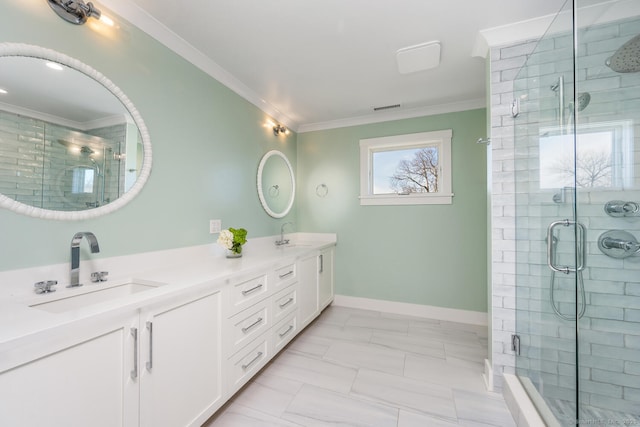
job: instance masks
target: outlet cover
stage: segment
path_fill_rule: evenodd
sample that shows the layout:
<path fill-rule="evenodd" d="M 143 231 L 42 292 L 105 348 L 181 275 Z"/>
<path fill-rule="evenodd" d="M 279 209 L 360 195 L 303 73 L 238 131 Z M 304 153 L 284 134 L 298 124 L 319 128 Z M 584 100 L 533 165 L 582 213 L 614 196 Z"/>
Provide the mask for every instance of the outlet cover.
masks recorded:
<path fill-rule="evenodd" d="M 214 220 L 210 220 L 210 234 L 212 234 L 219 233 L 221 230 L 221 220 L 217 220 L 213 219 Z"/>

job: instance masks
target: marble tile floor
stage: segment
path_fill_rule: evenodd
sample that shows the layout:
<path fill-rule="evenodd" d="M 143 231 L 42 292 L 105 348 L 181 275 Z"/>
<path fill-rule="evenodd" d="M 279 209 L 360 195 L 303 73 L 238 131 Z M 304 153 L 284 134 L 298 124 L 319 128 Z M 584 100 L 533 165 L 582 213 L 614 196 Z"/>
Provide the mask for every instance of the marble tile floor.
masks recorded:
<path fill-rule="evenodd" d="M 318 426 L 390 427 L 491 426 L 507 427 L 516 426 L 501 395 L 486 391 L 482 374 L 484 360 L 487 356 L 487 327 L 388 314 L 378 312 L 330 306 L 203 426 L 208 427 L 285 427 Z"/>

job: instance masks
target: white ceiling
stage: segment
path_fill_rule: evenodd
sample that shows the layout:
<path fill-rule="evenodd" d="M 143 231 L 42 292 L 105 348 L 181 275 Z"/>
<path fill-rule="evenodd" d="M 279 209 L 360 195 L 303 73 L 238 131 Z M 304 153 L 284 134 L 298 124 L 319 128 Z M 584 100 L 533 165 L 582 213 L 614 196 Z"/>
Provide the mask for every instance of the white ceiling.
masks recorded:
<path fill-rule="evenodd" d="M 464 109 L 485 106 L 485 59 L 472 56 L 480 31 L 554 14 L 563 6 L 564 0 L 288 0 L 193 0 L 186 2 L 171 0 L 101 0 L 100 5 L 110 9 L 156 38 L 294 130 L 303 131 L 377 121 L 382 117 L 416 116 L 415 112 Z M 438 68 L 408 74 L 399 74 L 395 55 L 399 49 L 435 40 L 441 41 L 441 62 Z M 401 104 L 401 109 L 375 113 L 372 107 Z"/>

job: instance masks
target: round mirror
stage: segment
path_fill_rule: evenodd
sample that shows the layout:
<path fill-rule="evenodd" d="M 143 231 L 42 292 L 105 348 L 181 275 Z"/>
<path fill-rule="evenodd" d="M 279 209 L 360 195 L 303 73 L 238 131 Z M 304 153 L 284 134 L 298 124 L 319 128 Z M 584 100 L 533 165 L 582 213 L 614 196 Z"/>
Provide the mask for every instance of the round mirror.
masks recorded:
<path fill-rule="evenodd" d="M 281 218 L 288 214 L 292 207 L 294 202 L 295 192 L 295 180 L 292 167 L 286 156 L 281 151 L 273 150 L 266 153 L 263 157 L 259 165 L 257 176 L 257 187 L 260 200 L 263 207 L 268 214 L 275 218 Z"/>
<path fill-rule="evenodd" d="M 151 148 L 149 135 L 141 116 L 121 90 L 99 72 L 79 61 L 60 53 L 37 46 L 0 42 L 0 206 L 27 215 L 42 218 L 67 220 L 88 219 L 114 211 L 130 201 L 139 192 L 149 176 L 151 168 Z"/>

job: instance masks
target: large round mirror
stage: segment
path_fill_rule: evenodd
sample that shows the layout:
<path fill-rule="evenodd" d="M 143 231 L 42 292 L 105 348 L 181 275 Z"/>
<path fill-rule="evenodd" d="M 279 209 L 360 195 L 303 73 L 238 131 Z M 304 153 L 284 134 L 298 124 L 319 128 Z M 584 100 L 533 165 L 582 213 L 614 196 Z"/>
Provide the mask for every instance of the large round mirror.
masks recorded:
<path fill-rule="evenodd" d="M 275 218 L 281 218 L 288 214 L 292 207 L 294 202 L 295 190 L 295 180 L 292 167 L 286 156 L 281 152 L 273 149 L 264 155 L 259 165 L 257 176 L 257 187 L 260 200 L 263 207 L 268 214 Z"/>
<path fill-rule="evenodd" d="M 127 203 L 141 190 L 151 170 L 151 147 L 148 132 L 141 117 L 129 99 L 109 80 L 99 72 L 79 61 L 60 53 L 32 45 L 0 43 L 0 206 L 23 214 L 42 218 L 71 220 L 92 218 L 115 210 Z"/>

